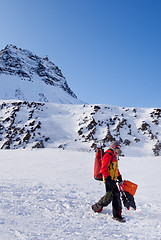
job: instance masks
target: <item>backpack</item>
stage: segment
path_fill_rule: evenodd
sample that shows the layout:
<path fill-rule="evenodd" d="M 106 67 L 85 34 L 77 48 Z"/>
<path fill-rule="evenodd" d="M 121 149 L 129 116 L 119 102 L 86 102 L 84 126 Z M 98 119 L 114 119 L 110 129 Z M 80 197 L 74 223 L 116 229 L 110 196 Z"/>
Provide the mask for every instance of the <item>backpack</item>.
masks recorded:
<path fill-rule="evenodd" d="M 104 155 L 105 154 L 107 153 L 111 155 L 111 164 L 113 159 L 113 158 L 111 153 L 107 152 L 104 152 L 104 150 L 101 146 L 101 148 L 97 148 L 96 154 L 95 155 L 94 170 L 94 179 L 96 180 L 103 181 L 103 177 L 100 171 L 101 171 L 102 161 L 102 159 Z"/>
<path fill-rule="evenodd" d="M 104 154 L 104 149 L 102 148 L 97 148 L 96 154 L 95 155 L 94 170 L 94 176 L 95 180 L 103 181 L 103 178 L 101 173 L 100 172 L 102 163 L 102 159 Z"/>

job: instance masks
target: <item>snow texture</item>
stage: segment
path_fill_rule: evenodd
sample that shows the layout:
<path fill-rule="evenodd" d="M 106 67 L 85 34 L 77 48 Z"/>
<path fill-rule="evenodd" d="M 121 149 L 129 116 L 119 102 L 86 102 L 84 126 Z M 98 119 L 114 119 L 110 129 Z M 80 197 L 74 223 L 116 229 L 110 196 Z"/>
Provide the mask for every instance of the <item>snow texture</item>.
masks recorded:
<path fill-rule="evenodd" d="M 124 240 L 149 240 L 153 239 L 157 240 L 161 239 L 161 199 L 160 187 L 161 177 L 160 173 L 161 163 L 161 157 L 144 157 L 140 158 L 134 157 L 122 157 L 119 162 L 119 167 L 124 179 L 132 181 L 139 185 L 135 195 L 135 199 L 137 207 L 136 211 L 123 209 L 123 215 L 126 219 L 126 223 L 121 223 L 117 222 L 112 219 L 112 206 L 110 205 L 103 209 L 102 213 L 94 213 L 91 208 L 91 205 L 104 195 L 104 184 L 93 179 L 93 175 L 94 153 L 81 152 L 58 149 L 41 149 L 39 150 L 1 150 L 0 169 L 1 169 L 0 188 L 0 239 L 5 240 L 36 240 L 75 239 L 79 240 L 94 239 L 102 240 L 107 239 L 113 240 L 117 239 Z"/>

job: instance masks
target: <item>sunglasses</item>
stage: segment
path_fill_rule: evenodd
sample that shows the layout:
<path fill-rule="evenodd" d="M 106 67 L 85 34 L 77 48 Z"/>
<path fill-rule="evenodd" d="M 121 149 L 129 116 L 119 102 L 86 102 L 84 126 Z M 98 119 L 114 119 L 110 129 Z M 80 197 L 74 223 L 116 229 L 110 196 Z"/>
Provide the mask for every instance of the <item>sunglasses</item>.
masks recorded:
<path fill-rule="evenodd" d="M 116 147 L 115 149 L 120 149 L 120 147 Z"/>

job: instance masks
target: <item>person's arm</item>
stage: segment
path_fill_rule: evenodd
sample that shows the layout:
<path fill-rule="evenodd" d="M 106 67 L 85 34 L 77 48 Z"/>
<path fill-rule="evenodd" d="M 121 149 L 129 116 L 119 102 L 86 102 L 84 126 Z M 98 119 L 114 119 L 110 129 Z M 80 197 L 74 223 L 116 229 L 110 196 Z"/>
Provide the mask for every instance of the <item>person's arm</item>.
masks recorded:
<path fill-rule="evenodd" d="M 101 172 L 104 177 L 105 178 L 109 176 L 110 175 L 108 171 L 108 167 L 110 163 L 111 159 L 111 155 L 107 153 L 105 153 L 105 155 L 103 157 L 102 161 Z"/>

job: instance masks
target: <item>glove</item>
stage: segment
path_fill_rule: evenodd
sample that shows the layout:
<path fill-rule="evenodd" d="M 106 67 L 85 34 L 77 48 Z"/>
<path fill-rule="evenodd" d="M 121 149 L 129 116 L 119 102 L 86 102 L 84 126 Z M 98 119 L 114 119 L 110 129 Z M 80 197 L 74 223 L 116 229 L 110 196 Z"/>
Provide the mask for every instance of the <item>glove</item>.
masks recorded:
<path fill-rule="evenodd" d="M 105 178 L 105 181 L 106 185 L 110 187 L 112 191 L 116 186 L 116 181 L 111 179 L 111 178 L 110 174 L 109 176 Z"/>
<path fill-rule="evenodd" d="M 118 179 L 118 183 L 121 184 L 123 182 L 122 177 L 122 175 L 120 175 L 116 178 Z"/>

